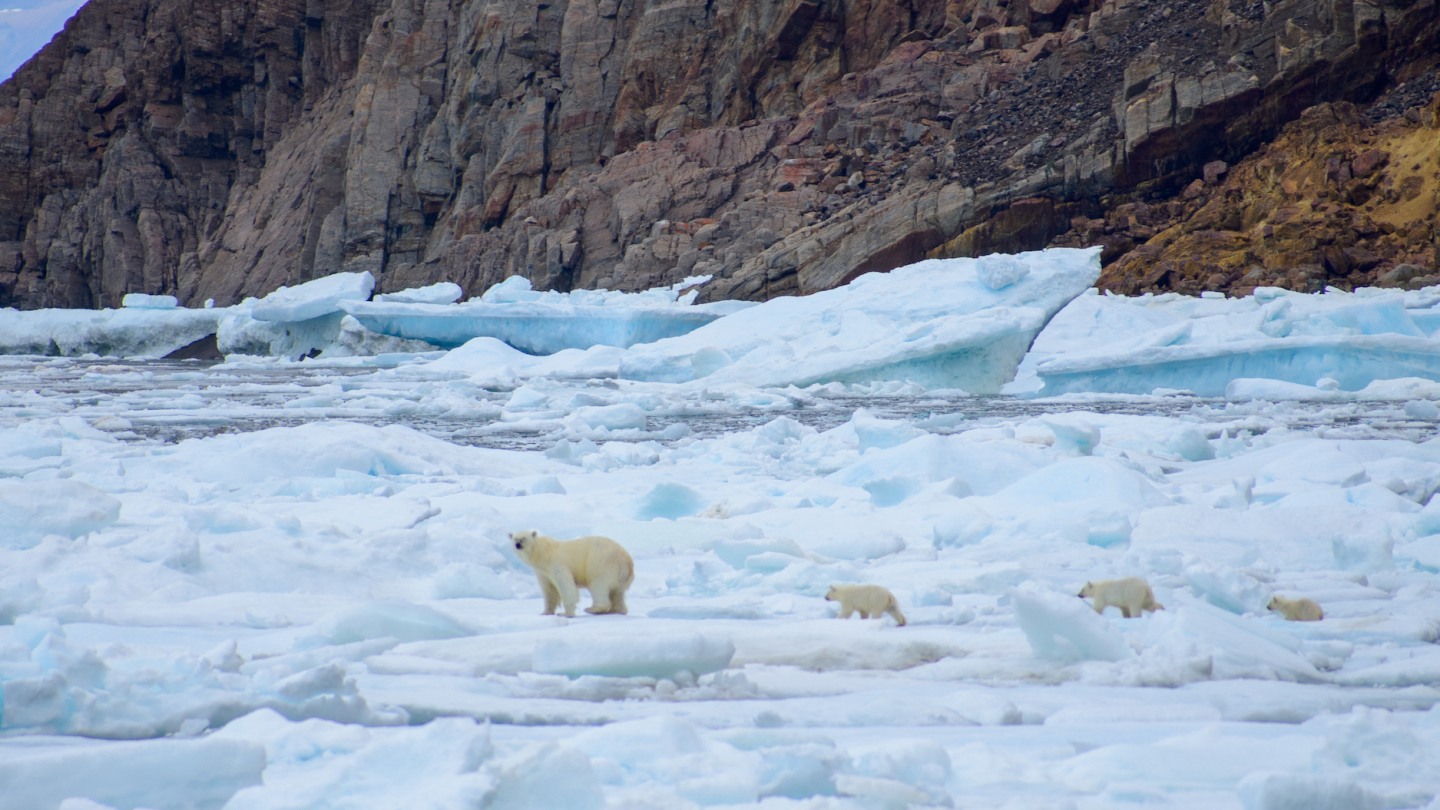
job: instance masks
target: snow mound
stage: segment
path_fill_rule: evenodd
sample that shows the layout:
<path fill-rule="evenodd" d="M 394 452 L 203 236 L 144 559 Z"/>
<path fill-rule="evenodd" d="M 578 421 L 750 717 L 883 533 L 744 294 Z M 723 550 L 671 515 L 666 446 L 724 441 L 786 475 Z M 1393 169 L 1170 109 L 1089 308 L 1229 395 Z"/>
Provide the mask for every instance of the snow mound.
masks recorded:
<path fill-rule="evenodd" d="M 211 738 L 199 740 L 143 740 L 99 745 L 79 743 L 10 750 L 0 760 L 0 795 L 6 808 L 57 808 L 67 799 L 83 799 L 114 808 L 149 807 L 221 807 L 240 789 L 260 784 L 267 764 L 264 747 L 254 742 Z"/>
<path fill-rule="evenodd" d="M 1108 620 L 1096 613 L 1084 600 L 1044 590 L 1038 586 L 1026 584 L 1011 593 L 1016 619 L 1037 657 L 1063 661 L 1092 660 L 1117 661 L 1132 657 L 1134 653 L 1123 636 Z"/>
<path fill-rule="evenodd" d="M 735 653 L 735 647 L 728 638 L 697 633 L 649 633 L 641 637 L 607 633 L 583 638 L 545 638 L 536 643 L 533 667 L 537 672 L 575 677 L 588 676 L 673 678 L 684 671 L 694 676 L 720 671 L 728 666 Z"/>
<path fill-rule="evenodd" d="M 52 481 L 0 481 L 0 522 L 5 528 L 0 534 L 0 546 L 27 548 L 34 545 L 47 535 L 57 535 L 72 539 L 111 525 L 118 519 L 121 506 L 119 501 L 94 487 L 81 481 L 56 480 Z"/>

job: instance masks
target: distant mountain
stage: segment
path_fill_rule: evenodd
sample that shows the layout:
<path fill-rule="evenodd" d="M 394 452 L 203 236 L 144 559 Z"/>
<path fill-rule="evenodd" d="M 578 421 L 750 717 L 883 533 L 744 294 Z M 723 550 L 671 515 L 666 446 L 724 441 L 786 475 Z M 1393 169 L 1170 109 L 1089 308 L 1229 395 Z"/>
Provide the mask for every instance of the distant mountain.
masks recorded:
<path fill-rule="evenodd" d="M 1317 122 L 1352 121 L 1357 149 L 1370 126 L 1434 127 L 1422 104 L 1440 59 L 1440 19 L 1431 0 L 951 0 L 558 0 L 540 5 L 491 0 L 92 0 L 61 35 L 0 89 L 0 306 L 114 306 L 125 292 L 172 293 L 190 305 L 212 297 L 220 304 L 340 270 L 371 270 L 384 291 L 451 279 L 472 295 L 515 273 L 543 288 L 643 289 L 704 272 L 715 276 L 707 295 L 756 299 L 827 289 L 863 273 L 925 258 L 1092 242 L 1106 245 L 1107 283 L 1117 289 L 1186 289 L 1413 281 L 1434 270 L 1391 272 L 1424 261 L 1434 225 L 1390 224 L 1394 244 L 1315 260 L 1293 242 L 1273 253 L 1262 229 L 1290 222 L 1291 214 L 1193 215 L 1202 203 L 1243 199 L 1239 167 L 1317 103 L 1353 104 Z M 1170 227 L 1231 231 L 1247 245 L 1204 266 L 1157 268 L 1133 257 Z M 1383 183 L 1408 183 L 1396 196 L 1431 191 L 1372 166 L 1378 196 L 1297 180 L 1293 206 L 1366 205 L 1389 199 Z M 1311 155 L 1343 185 L 1371 160 L 1314 142 Z M 1387 154 L 1387 165 L 1423 174 L 1439 135 L 1404 140 L 1425 154 Z M 1355 218 L 1319 216 L 1305 222 L 1340 229 Z M 1303 259 L 1325 272 L 1296 275 L 1288 264 Z M 1394 216 L 1423 208 L 1410 197 Z"/>

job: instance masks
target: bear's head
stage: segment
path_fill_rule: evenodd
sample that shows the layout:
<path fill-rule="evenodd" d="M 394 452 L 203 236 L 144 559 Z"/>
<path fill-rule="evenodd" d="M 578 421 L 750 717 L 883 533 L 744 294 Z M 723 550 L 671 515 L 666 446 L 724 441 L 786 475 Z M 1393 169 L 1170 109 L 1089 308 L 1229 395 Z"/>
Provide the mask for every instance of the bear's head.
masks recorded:
<path fill-rule="evenodd" d="M 532 548 L 538 535 L 537 530 L 526 530 L 511 532 L 509 536 L 517 555 L 528 562 L 530 549 Z"/>
<path fill-rule="evenodd" d="M 1081 598 L 1084 598 L 1093 596 L 1095 588 L 1093 583 L 1087 581 L 1077 595 Z"/>
<path fill-rule="evenodd" d="M 839 597 L 836 595 L 837 587 L 832 584 L 827 591 L 825 598 L 828 601 L 836 601 Z"/>
<path fill-rule="evenodd" d="M 1272 597 L 1267 604 L 1267 609 L 1274 610 L 1278 607 L 1280 598 L 1277 596 L 1272 596 Z"/>

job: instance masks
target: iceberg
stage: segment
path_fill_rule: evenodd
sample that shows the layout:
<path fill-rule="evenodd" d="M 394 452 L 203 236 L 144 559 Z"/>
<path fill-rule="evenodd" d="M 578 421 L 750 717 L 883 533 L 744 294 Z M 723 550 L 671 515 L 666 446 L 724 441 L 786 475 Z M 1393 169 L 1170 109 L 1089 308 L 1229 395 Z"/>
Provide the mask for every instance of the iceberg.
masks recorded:
<path fill-rule="evenodd" d="M 256 320 L 270 322 L 299 322 L 337 313 L 344 302 L 368 300 L 374 285 L 374 277 L 368 272 L 334 274 L 300 284 L 294 287 L 282 286 L 254 304 L 249 314 Z"/>
<path fill-rule="evenodd" d="M 708 305 L 688 307 L 655 306 L 610 307 L 579 304 L 530 302 L 492 303 L 474 301 L 452 305 L 394 302 L 345 302 L 342 309 L 371 331 L 406 339 L 421 340 L 446 349 L 456 348 L 478 337 L 494 337 L 523 352 L 534 355 L 550 355 L 566 349 L 584 349 L 599 345 L 622 348 L 684 334 L 722 317 L 727 308 Z"/>
<path fill-rule="evenodd" d="M 423 287 L 409 289 L 393 293 L 375 295 L 372 300 L 378 302 L 401 303 L 449 304 L 457 302 L 463 296 L 463 291 L 458 284 L 451 282 L 441 282 Z"/>
<path fill-rule="evenodd" d="M 1010 379 L 1038 333 L 1065 304 L 1091 286 L 1099 275 L 1099 248 L 1050 250 L 966 259 L 927 260 L 885 273 L 869 273 L 842 287 L 802 297 L 772 299 L 681 336 L 629 349 L 621 360 L 620 376 L 631 380 L 662 382 L 744 383 L 762 386 L 806 385 L 822 382 L 860 383 L 881 380 L 907 380 L 932 387 L 959 388 L 975 394 L 995 393 Z"/>
<path fill-rule="evenodd" d="M 154 295 L 139 293 L 130 293 L 122 297 L 122 307 L 127 308 L 154 309 L 172 309 L 178 306 L 178 299 L 171 295 Z"/>
<path fill-rule="evenodd" d="M 694 306 L 698 286 L 710 277 L 692 277 L 671 286 L 632 293 L 604 290 L 534 291 L 525 277 L 513 276 L 491 287 L 479 299 L 452 306 L 425 293 L 431 289 L 380 297 L 373 301 L 343 302 L 342 308 L 368 330 L 399 338 L 423 341 L 449 350 L 477 338 L 492 337 L 530 355 L 551 355 L 567 349 L 586 349 L 597 346 L 626 347 L 682 335 L 734 311 L 754 305 L 749 302 L 720 302 Z"/>
<path fill-rule="evenodd" d="M 694 304 L 703 276 L 635 294 L 608 290 L 535 291 L 524 277 L 511 277 L 464 303 L 460 286 L 447 282 L 371 297 L 375 281 L 369 273 L 339 273 L 226 307 L 182 308 L 169 296 L 131 293 L 117 310 L 0 310 L 0 354 L 135 357 L 256 356 L 298 359 L 448 352 L 427 367 L 430 374 L 494 382 L 543 376 L 620 379 L 650 383 L 767 387 L 904 382 L 983 395 L 1149 394 L 1181 390 L 1205 397 L 1331 401 L 1416 398 L 1440 382 L 1440 287 L 1411 291 L 1368 289 L 1305 294 L 1267 287 L 1233 300 L 1217 293 L 1123 297 L 1098 293 L 1099 249 L 1059 249 L 965 259 L 928 260 L 883 273 L 869 273 L 833 290 L 758 303 L 734 301 Z M 1084 454 L 1087 437 L 1052 428 L 1058 439 Z"/>
<path fill-rule="evenodd" d="M 0 354 L 11 355 L 78 356 L 90 354 L 120 357 L 162 357 L 215 334 L 218 322 L 228 310 L 220 309 L 156 308 L 147 305 L 143 307 L 131 306 L 120 309 L 92 310 L 49 309 L 29 311 L 0 308 Z"/>
<path fill-rule="evenodd" d="M 251 299 L 232 307 L 180 308 L 173 296 L 131 293 L 124 296 L 122 309 L 87 310 L 51 309 L 28 311 L 0 309 L 0 355 L 87 356 L 162 358 L 213 336 L 221 353 L 288 357 L 292 359 L 321 351 L 342 337 L 342 314 L 339 302 L 367 298 L 375 282 L 369 273 L 341 273 L 291 287 L 282 287 L 261 299 Z"/>
<path fill-rule="evenodd" d="M 1251 296 L 1232 300 L 1213 294 L 1195 298 L 1171 294 L 1130 298 L 1085 294 L 1060 312 L 1037 341 L 1023 368 L 1039 379 L 1043 396 L 1082 392 L 1148 394 L 1158 389 L 1186 390 L 1201 396 L 1223 396 L 1235 380 L 1256 378 L 1309 386 L 1323 380 L 1327 386 L 1355 392 L 1376 381 L 1403 378 L 1440 379 L 1440 344 L 1429 336 L 1433 302 L 1430 295 L 1366 289 L 1350 293 L 1332 289 L 1318 296 L 1262 287 Z"/>

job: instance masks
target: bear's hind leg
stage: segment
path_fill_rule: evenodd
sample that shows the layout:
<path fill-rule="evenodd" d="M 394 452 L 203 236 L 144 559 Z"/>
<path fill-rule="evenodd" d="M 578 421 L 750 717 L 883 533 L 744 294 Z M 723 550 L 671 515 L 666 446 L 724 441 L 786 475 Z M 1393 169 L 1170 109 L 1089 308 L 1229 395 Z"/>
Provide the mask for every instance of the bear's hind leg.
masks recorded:
<path fill-rule="evenodd" d="M 588 587 L 591 597 L 591 605 L 584 610 L 593 615 L 607 614 L 613 612 L 612 594 L 613 586 L 609 580 L 603 578 L 589 583 Z"/>
<path fill-rule="evenodd" d="M 616 586 L 611 591 L 611 612 L 618 614 L 627 614 L 628 610 L 625 599 L 625 589 L 621 586 Z"/>
<path fill-rule="evenodd" d="M 905 617 L 898 607 L 898 606 L 893 605 L 886 610 L 896 621 L 898 626 L 905 626 L 907 622 Z"/>

